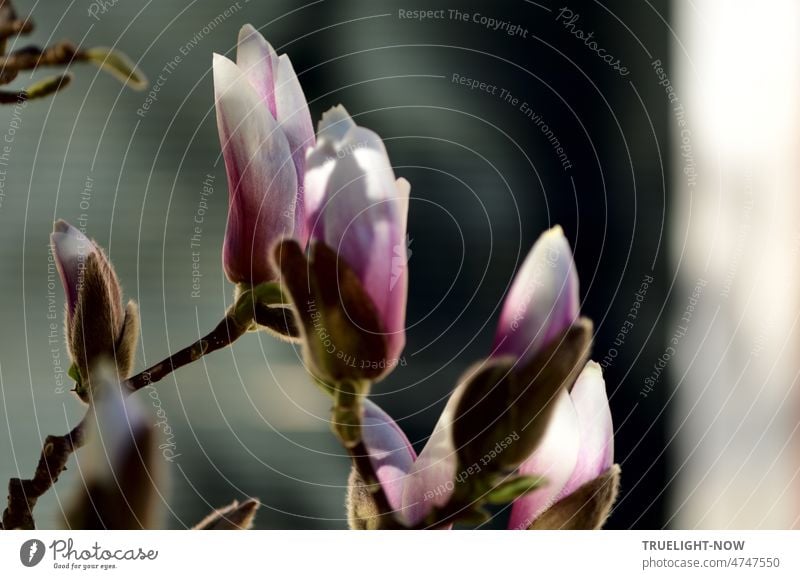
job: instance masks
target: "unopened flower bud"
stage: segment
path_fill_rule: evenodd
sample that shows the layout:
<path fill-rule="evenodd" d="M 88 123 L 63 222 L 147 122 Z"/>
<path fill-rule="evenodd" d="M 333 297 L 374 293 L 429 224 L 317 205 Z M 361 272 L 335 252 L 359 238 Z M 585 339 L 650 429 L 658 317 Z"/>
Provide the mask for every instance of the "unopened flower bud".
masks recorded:
<path fill-rule="evenodd" d="M 218 130 L 227 172 L 229 192 L 229 211 L 223 251 L 223 264 L 227 276 L 231 282 L 255 285 L 275 280 L 277 273 L 269 262 L 272 245 L 284 236 L 294 238 L 305 248 L 307 237 L 302 185 L 305 169 L 306 149 L 314 145 L 314 134 L 308 107 L 301 87 L 287 55 L 278 56 L 270 44 L 250 25 L 245 25 L 239 33 L 236 64 L 222 55 L 214 54 L 213 68 Z"/>
<path fill-rule="evenodd" d="M 386 344 L 385 359 L 367 362 L 382 365 L 385 375 L 398 364 L 405 342 L 405 320 L 408 278 L 407 220 L 410 185 L 404 178 L 396 179 L 383 141 L 372 131 L 357 125 L 342 106 L 337 106 L 325 113 L 320 123 L 317 145 L 308 152 L 305 180 L 305 197 L 307 224 L 311 239 L 328 246 L 354 273 L 378 317 L 380 324 L 378 335 Z"/>
<path fill-rule="evenodd" d="M 600 366 L 590 361 L 581 373 L 571 392 L 563 392 L 543 439 L 538 447 L 519 469 L 521 474 L 534 474 L 545 477 L 546 484 L 516 501 L 512 507 L 510 527 L 518 529 L 535 528 L 539 529 L 550 528 L 592 529 L 602 526 L 616 497 L 620 468 L 613 463 L 614 448 L 612 419 Z"/>
<path fill-rule="evenodd" d="M 77 229 L 60 219 L 55 225 L 50 239 L 66 296 L 65 334 L 68 348 L 77 373 L 78 384 L 76 390 L 81 399 L 87 402 L 91 399 L 91 377 L 96 365 L 102 360 L 110 361 L 115 366 L 118 379 L 125 379 L 132 371 L 139 328 L 138 308 L 132 300 L 123 308 L 121 287 L 111 264 L 100 247 Z"/>

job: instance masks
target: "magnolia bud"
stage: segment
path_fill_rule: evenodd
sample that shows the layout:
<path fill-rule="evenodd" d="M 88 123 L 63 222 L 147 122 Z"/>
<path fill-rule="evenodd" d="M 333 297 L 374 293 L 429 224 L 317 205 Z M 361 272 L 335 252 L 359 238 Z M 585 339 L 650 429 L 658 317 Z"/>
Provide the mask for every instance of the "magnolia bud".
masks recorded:
<path fill-rule="evenodd" d="M 578 519 L 558 523 L 566 525 L 576 524 L 586 528 L 586 513 L 600 512 L 606 500 L 602 492 L 592 493 L 592 505 L 578 515 L 572 512 L 582 507 L 586 497 L 575 499 L 581 503 L 576 503 L 569 497 L 576 492 L 580 495 L 587 484 L 598 481 L 608 474 L 618 478 L 619 469 L 613 466 L 613 424 L 600 365 L 589 361 L 570 392 L 562 392 L 552 419 L 539 446 L 520 467 L 519 473 L 546 477 L 546 484 L 514 502 L 511 512 L 510 527 L 518 529 L 529 528 L 538 517 L 546 515 L 557 505 L 561 505 L 540 528 L 549 528 L 562 512 L 569 512 L 567 519 L 575 515 Z M 607 502 L 610 508 L 615 491 Z"/>
<path fill-rule="evenodd" d="M 407 221 L 410 185 L 404 178 L 396 179 L 384 143 L 376 133 L 357 125 L 341 105 L 326 111 L 319 125 L 318 144 L 308 152 L 305 180 L 305 197 L 307 224 L 312 240 L 323 242 L 337 254 L 340 264 L 345 263 L 355 275 L 378 318 L 380 335 L 386 344 L 385 359 L 375 362 L 383 364 L 384 375 L 399 363 L 405 340 L 405 320 L 408 278 L 408 260 Z"/>
<path fill-rule="evenodd" d="M 508 355 L 524 360 L 531 358 L 577 320 L 579 311 L 578 278 L 569 244 L 560 226 L 555 226 L 541 235 L 532 248 L 521 266 L 505 299 L 495 335 L 494 355 Z"/>
<path fill-rule="evenodd" d="M 78 230 L 60 219 L 55 225 L 50 239 L 66 295 L 65 335 L 67 343 L 77 374 L 76 392 L 86 403 L 91 399 L 92 391 L 90 380 L 97 364 L 102 360 L 113 362 L 119 379 L 126 378 L 132 370 L 139 330 L 139 318 L 137 305 L 131 300 L 123 310 L 121 287 L 111 264 L 100 247 Z"/>
<path fill-rule="evenodd" d="M 214 55 L 213 69 L 218 131 L 227 173 L 229 192 L 229 211 L 223 251 L 223 264 L 227 276 L 232 282 L 253 285 L 275 280 L 277 273 L 270 264 L 270 251 L 274 243 L 284 237 L 293 237 L 304 247 L 307 239 L 302 182 L 305 171 L 306 149 L 314 145 L 314 133 L 306 99 L 287 55 L 278 56 L 270 44 L 250 25 L 245 25 L 239 33 L 236 64 L 218 53 Z"/>
<path fill-rule="evenodd" d="M 489 362 L 462 385 L 453 427 L 453 440 L 461 465 L 470 465 L 491 459 L 490 467 L 483 470 L 484 474 L 505 470 L 513 470 L 529 457 L 539 444 L 545 433 L 561 392 L 571 388 L 586 361 L 591 342 L 592 326 L 588 320 L 581 319 L 526 363 L 516 363 L 504 358 L 497 358 Z"/>

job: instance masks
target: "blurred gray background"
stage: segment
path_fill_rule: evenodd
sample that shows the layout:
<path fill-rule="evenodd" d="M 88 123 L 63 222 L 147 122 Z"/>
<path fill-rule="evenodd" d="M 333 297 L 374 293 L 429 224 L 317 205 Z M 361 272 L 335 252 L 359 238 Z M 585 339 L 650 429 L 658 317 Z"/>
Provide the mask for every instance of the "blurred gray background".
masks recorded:
<path fill-rule="evenodd" d="M 82 415 L 82 406 L 69 392 L 59 391 L 54 355 L 68 368 L 64 344 L 50 339 L 49 304 L 56 299 L 60 333 L 63 297 L 60 285 L 48 290 L 48 236 L 55 217 L 81 224 L 110 254 L 128 297 L 138 300 L 143 318 L 138 369 L 156 362 L 215 326 L 233 293 L 221 270 L 220 257 L 228 191 L 216 132 L 210 64 L 213 51 L 232 57 L 239 27 L 252 22 L 280 52 L 289 52 L 316 121 L 327 108 L 342 102 L 360 123 L 384 136 L 397 174 L 412 182 L 408 363 L 375 389 L 376 395 L 420 449 L 459 374 L 488 351 L 501 298 L 522 258 L 543 228 L 561 222 L 576 252 L 584 310 L 597 323 L 596 359 L 606 356 L 644 276 L 656 277 L 631 337 L 606 371 L 624 475 L 633 488 L 610 521 L 611 527 L 661 527 L 667 472 L 661 399 L 668 389 L 654 393 L 654 402 L 636 407 L 642 380 L 660 351 L 661 322 L 669 291 L 662 234 L 668 202 L 666 101 L 649 65 L 658 56 L 668 65 L 667 3 L 575 3 L 581 26 L 626 64 L 631 73 L 623 78 L 556 22 L 556 2 L 458 2 L 469 21 L 448 17 L 421 22 L 400 18 L 399 9 L 452 8 L 420 3 L 327 0 L 308 3 L 211 0 L 189 2 L 120 0 L 99 11 L 92 2 L 82 0 L 60 5 L 17 1 L 18 12 L 32 11 L 37 31 L 16 46 L 69 38 L 84 45 L 113 45 L 134 58 L 160 91 L 145 111 L 148 92 L 133 92 L 90 66 L 74 66 L 74 83 L 55 98 L 27 104 L 15 133 L 0 211 L 2 349 L 0 353 L 0 399 L 8 435 L 0 436 L 0 480 L 32 473 L 43 436 L 67 431 Z M 262 499 L 258 528 L 344 528 L 344 487 L 349 467 L 328 428 L 328 403 L 303 374 L 295 347 L 253 334 L 158 383 L 158 400 L 140 395 L 141 407 L 155 416 L 154 401 L 166 411 L 178 458 L 166 465 L 171 480 L 164 496 L 165 525 L 178 529 L 195 523 L 212 508 L 249 495 Z M 516 106 L 496 96 L 451 82 L 454 73 L 506 89 L 547 121 L 572 162 L 565 170 L 541 129 Z M 58 526 L 60 505 L 79 482 L 72 467 L 36 507 L 39 527 Z M 192 229 L 208 179 L 215 189 L 203 214 L 199 297 L 192 297 Z M 514 37 L 471 20 L 476 13 L 520 26 Z M 0 132 L 12 121 L 13 110 L 0 108 Z"/>

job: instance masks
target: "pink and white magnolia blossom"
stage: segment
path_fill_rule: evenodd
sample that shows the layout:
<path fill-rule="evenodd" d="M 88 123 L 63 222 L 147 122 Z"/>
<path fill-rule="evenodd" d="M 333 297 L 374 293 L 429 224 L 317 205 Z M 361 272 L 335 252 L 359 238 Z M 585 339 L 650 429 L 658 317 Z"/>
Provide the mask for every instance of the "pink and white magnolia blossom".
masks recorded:
<path fill-rule="evenodd" d="M 229 192 L 229 211 L 223 251 L 223 264 L 227 277 L 233 282 L 253 285 L 277 279 L 271 266 L 269 253 L 274 243 L 283 237 L 294 237 L 304 247 L 308 237 L 305 218 L 302 185 L 305 173 L 306 152 L 315 142 L 312 122 L 305 97 L 287 54 L 278 56 L 270 44 L 250 25 L 245 25 L 239 33 L 236 63 L 219 54 L 213 56 L 213 71 L 218 131 L 227 173 Z"/>
<path fill-rule="evenodd" d="M 382 325 L 387 347 L 387 365 L 396 365 L 405 343 L 405 318 L 408 282 L 406 233 L 410 186 L 404 178 L 396 179 L 382 140 L 372 131 L 357 125 L 341 105 L 325 112 L 319 125 L 317 145 L 308 152 L 305 182 L 305 211 L 311 239 L 322 241 L 337 253 L 355 273 L 374 305 Z"/>
<path fill-rule="evenodd" d="M 514 501 L 509 528 L 526 528 L 546 509 L 584 484 L 600 476 L 613 465 L 613 427 L 601 369 L 595 362 L 589 362 L 580 374 L 571 392 L 561 391 L 554 414 L 540 444 L 519 469 L 519 473 L 546 477 L 546 484 Z M 378 478 L 392 507 L 407 525 L 417 525 L 436 507 L 445 505 L 452 494 L 457 478 L 468 474 L 458 472 L 457 456 L 453 441 L 452 427 L 460 395 L 466 386 L 466 381 L 453 392 L 427 444 L 418 457 L 401 429 L 383 410 L 369 400 L 364 404 L 363 439 Z M 504 305 L 495 341 L 494 355 L 514 356 L 519 361 L 530 359 L 577 320 L 579 306 L 577 277 L 571 252 L 561 229 L 556 227 L 542 235 L 532 249 L 515 279 Z"/>

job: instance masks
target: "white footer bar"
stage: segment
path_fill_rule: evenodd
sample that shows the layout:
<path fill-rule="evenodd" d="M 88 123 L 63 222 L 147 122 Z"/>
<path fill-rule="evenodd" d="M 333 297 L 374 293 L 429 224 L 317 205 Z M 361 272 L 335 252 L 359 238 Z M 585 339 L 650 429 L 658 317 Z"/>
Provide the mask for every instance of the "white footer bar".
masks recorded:
<path fill-rule="evenodd" d="M 361 576 L 383 579 L 403 578 L 422 579 L 440 571 L 447 577 L 502 577 L 506 573 L 523 573 L 527 576 L 578 577 L 584 572 L 588 577 L 682 577 L 762 577 L 769 578 L 800 577 L 800 531 L 618 531 L 584 532 L 437 531 L 421 532 L 256 531 L 240 532 L 178 531 L 132 532 L 76 532 L 36 531 L 32 532 L 5 532 L 0 535 L 0 569 L 5 577 L 68 577 L 76 574 L 118 578 L 166 577 L 168 572 L 180 577 L 224 577 L 231 573 L 246 572 L 248 576 L 349 578 Z"/>

